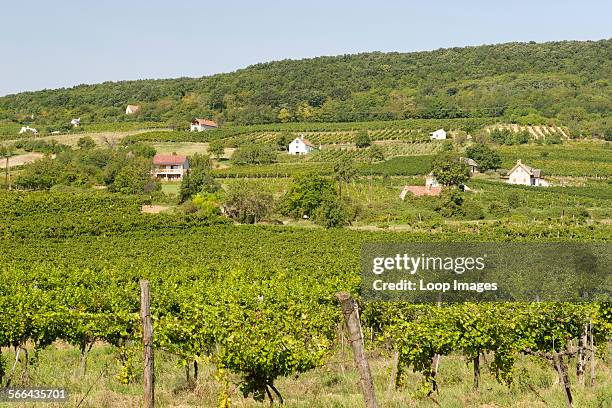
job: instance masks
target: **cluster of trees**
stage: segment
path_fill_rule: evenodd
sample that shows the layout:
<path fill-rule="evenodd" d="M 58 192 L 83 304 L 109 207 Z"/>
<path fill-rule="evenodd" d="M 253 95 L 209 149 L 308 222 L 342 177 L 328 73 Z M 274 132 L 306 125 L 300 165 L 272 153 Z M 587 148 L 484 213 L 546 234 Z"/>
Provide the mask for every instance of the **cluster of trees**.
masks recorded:
<path fill-rule="evenodd" d="M 61 149 L 55 151 L 46 151 L 54 144 L 40 145 L 46 153 L 57 153 L 55 160 L 48 155 L 41 159 L 24 166 L 13 183 L 16 188 L 32 190 L 49 189 L 54 186 L 59 185 L 82 187 L 94 185 L 106 185 L 110 191 L 133 194 L 151 193 L 160 189 L 159 183 L 151 179 L 150 173 L 151 165 L 150 159 L 155 153 L 155 149 L 150 146 L 141 144 L 134 144 L 115 148 L 103 147 L 98 148 L 93 140 L 89 137 L 83 137 L 78 142 L 78 149 L 73 150 L 68 146 L 62 145 Z M 36 141 L 37 147 L 40 141 Z"/>
<path fill-rule="evenodd" d="M 492 129 L 487 138 L 494 143 L 502 145 L 517 145 L 526 144 L 532 142 L 550 144 L 561 144 L 562 140 L 560 134 L 556 133 L 552 133 L 545 136 L 545 138 L 535 138 L 529 131 L 525 130 L 518 132 L 514 132 L 505 128 L 501 129 L 497 128 L 496 129 Z"/>
<path fill-rule="evenodd" d="M 254 65 L 236 72 L 200 78 L 129 81 L 78 86 L 74 88 L 21 93 L 0 98 L 0 120 L 25 121 L 33 114 L 39 124 L 68 123 L 71 117 L 81 117 L 86 123 L 133 120 L 166 122 L 173 127 L 184 127 L 191 118 L 204 116 L 237 124 L 284 122 L 340 122 L 418 118 L 499 117 L 521 124 L 561 123 L 578 132 L 603 136 L 611 129 L 608 116 L 612 106 L 609 98 L 612 40 L 596 41 L 572 41 L 544 43 L 514 43 L 410 53 L 369 53 L 315 58 L 296 61 L 288 60 Z M 143 107 L 136 115 L 125 116 L 124 110 L 127 103 L 138 103 Z"/>
<path fill-rule="evenodd" d="M 222 211 L 229 217 L 241 223 L 251 224 L 268 219 L 274 214 L 279 214 L 297 219 L 310 219 L 327 228 L 347 226 L 357 217 L 358 209 L 347 195 L 342 193 L 344 185 L 353 180 L 358 173 L 353 161 L 347 157 L 340 158 L 334 165 L 334 177 L 330 178 L 314 174 L 301 174 L 295 177 L 289 189 L 279 200 L 275 200 L 272 194 L 259 185 L 243 181 L 232 183 L 224 191 L 211 174 L 212 167 L 209 156 L 195 154 L 190 160 L 190 170 L 183 178 L 180 189 L 180 200 L 186 212 L 198 212 L 202 214 L 218 214 Z"/>

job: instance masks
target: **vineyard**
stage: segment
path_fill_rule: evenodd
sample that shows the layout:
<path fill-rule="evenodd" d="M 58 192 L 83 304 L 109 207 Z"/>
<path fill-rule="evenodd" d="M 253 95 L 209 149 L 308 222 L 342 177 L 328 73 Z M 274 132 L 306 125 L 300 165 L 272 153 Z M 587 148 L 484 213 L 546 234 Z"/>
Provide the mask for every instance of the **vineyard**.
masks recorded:
<path fill-rule="evenodd" d="M 342 316 L 333 295 L 340 290 L 359 296 L 359 248 L 362 242 L 423 241 L 451 241 L 608 240 L 610 229 L 576 225 L 533 225 L 526 227 L 499 224 L 474 226 L 451 225 L 428 231 L 406 234 L 253 226 L 223 225 L 214 220 L 190 220 L 177 216 L 168 218 L 139 214 L 140 198 L 105 195 L 78 196 L 55 193 L 1 194 L 3 240 L 0 255 L 0 343 L 2 347 L 0 382 L 18 383 L 15 372 L 41 363 L 34 357 L 59 340 L 79 350 L 83 369 L 92 350 L 104 344 L 114 347 L 120 365 L 116 381 L 127 384 L 140 381 L 134 365 L 139 352 L 139 279 L 149 279 L 151 286 L 156 350 L 175 356 L 187 367 L 210 366 L 227 399 L 232 380 L 246 397 L 280 400 L 284 390 L 276 387 L 282 377 L 300 374 L 327 364 L 343 342 L 338 334 Z M 369 349 L 397 355 L 395 386 L 421 400 L 435 390 L 444 394 L 444 383 L 439 383 L 431 361 L 436 356 L 462 356 L 474 366 L 475 377 L 482 363 L 501 384 L 530 383 L 527 377 L 515 371 L 515 362 L 530 354 L 549 364 L 548 357 L 561 356 L 562 372 L 579 362 L 594 361 L 592 342 L 601 358 L 612 330 L 612 314 L 609 305 L 531 304 L 502 304 L 426 305 L 362 303 L 362 320 Z M 419 385 L 405 382 L 411 370 L 423 374 Z M 578 383 L 591 381 L 590 373 L 578 373 Z M 9 353 L 27 355 L 23 361 L 9 359 Z M 105 214 L 112 219 L 96 230 Z M 601 404 L 604 399 L 589 400 L 589 404 Z"/>
<path fill-rule="evenodd" d="M 465 118 L 463 119 L 422 119 L 386 121 L 320 123 L 288 123 L 244 126 L 227 125 L 215 130 L 211 130 L 204 132 L 191 132 L 181 131 L 167 132 L 153 131 L 131 136 L 125 139 L 129 142 L 145 141 L 152 142 L 209 142 L 215 140 L 223 140 L 229 147 L 246 143 L 250 141 L 271 142 L 280 134 L 287 134 L 294 135 L 303 134 L 317 144 L 327 144 L 353 142 L 357 131 L 367 131 L 373 140 L 394 140 L 414 142 L 429 140 L 429 133 L 439 128 L 454 130 L 473 131 L 480 129 L 485 126 L 496 122 L 496 118 Z"/>

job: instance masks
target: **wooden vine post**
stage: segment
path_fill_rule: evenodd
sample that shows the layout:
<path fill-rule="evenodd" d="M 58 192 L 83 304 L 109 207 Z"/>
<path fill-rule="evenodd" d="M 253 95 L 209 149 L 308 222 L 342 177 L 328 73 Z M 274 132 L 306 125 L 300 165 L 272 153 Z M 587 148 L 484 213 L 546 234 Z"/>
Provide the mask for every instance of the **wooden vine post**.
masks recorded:
<path fill-rule="evenodd" d="M 349 341 L 353 351 L 354 358 L 360 377 L 360 382 L 365 402 L 366 408 L 377 408 L 374 385 L 369 365 L 365 355 L 365 349 L 357 304 L 352 298 L 349 293 L 341 292 L 335 295 L 340 302 L 348 332 Z"/>
<path fill-rule="evenodd" d="M 154 364 L 153 341 L 153 330 L 150 309 L 150 297 L 149 282 L 146 280 L 140 280 L 141 298 L 141 304 L 140 313 L 143 335 L 144 359 L 144 371 L 143 375 L 144 389 L 144 408 L 154 408 Z"/>

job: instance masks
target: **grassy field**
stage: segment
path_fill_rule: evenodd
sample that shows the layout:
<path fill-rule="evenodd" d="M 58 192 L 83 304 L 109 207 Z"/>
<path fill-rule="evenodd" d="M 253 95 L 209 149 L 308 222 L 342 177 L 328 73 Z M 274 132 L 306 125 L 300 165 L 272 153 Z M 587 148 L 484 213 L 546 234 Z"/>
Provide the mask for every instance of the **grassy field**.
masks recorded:
<path fill-rule="evenodd" d="M 428 397 L 421 393 L 422 375 L 409 372 L 404 386 L 398 389 L 389 388 L 392 357 L 378 351 L 370 351 L 368 355 L 375 384 L 379 406 L 387 408 L 426 408 L 439 406 L 452 408 L 475 407 L 565 407 L 565 394 L 554 371 L 549 364 L 532 357 L 521 357 L 516 365 L 517 379 L 513 385 L 507 386 L 496 381 L 486 366 L 487 358 L 482 359 L 485 366 L 481 375 L 481 383 L 478 390 L 473 389 L 471 366 L 460 356 L 442 357 L 438 377 L 439 391 Z M 38 352 L 36 363 L 25 372 L 19 364 L 14 377 L 19 379 L 14 385 L 31 386 L 44 384 L 67 388 L 70 393 L 69 405 L 94 408 L 135 407 L 141 406 L 142 390 L 142 355 L 136 347 L 131 361 L 137 380 L 132 384 L 122 384 L 117 377 L 121 370 L 116 349 L 103 345 L 96 345 L 89 354 L 84 374 L 79 350 L 61 343 Z M 362 404 L 359 380 L 349 345 L 337 349 L 324 366 L 295 377 L 279 379 L 277 386 L 288 408 L 353 408 Z M 228 392 L 232 407 L 254 408 L 266 405 L 243 397 L 235 385 L 223 386 L 214 367 L 201 358 L 198 376 L 195 380 L 192 365 L 188 381 L 186 369 L 177 357 L 162 351 L 156 351 L 156 401 L 158 407 L 217 407 L 220 393 Z M 604 359 L 597 359 L 597 375 L 594 386 L 577 386 L 573 372 L 570 377 L 576 407 L 607 407 L 612 405 L 612 368 L 610 364 L 611 350 L 608 349 Z M 42 404 L 0 403 L 0 407 L 36 407 Z M 43 404 L 47 407 L 63 407 L 67 404 Z M 14 354 L 5 350 L 6 356 L 10 362 Z M 239 380 L 230 376 L 229 380 Z"/>

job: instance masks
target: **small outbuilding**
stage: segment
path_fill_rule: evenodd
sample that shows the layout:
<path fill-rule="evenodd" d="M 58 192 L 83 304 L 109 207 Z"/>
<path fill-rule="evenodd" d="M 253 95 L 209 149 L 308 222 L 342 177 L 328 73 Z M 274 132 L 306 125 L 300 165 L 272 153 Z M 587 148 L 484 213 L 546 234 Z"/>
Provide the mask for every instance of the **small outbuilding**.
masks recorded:
<path fill-rule="evenodd" d="M 444 140 L 447 138 L 447 134 L 445 130 L 443 129 L 439 129 L 435 131 L 430 133 L 430 139 L 433 140 Z"/>
<path fill-rule="evenodd" d="M 196 118 L 191 122 L 190 131 L 203 131 L 211 129 L 215 129 L 218 128 L 218 124 L 215 121 L 206 119 L 200 119 Z"/>

